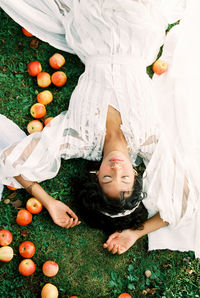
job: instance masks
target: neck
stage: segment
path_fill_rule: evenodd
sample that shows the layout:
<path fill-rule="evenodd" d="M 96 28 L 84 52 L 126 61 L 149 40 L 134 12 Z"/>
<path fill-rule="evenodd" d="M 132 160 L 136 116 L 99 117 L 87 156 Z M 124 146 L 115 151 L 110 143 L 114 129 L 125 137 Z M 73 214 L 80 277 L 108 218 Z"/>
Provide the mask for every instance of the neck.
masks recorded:
<path fill-rule="evenodd" d="M 121 122 L 121 118 L 119 112 L 111 110 L 112 111 L 108 110 L 110 112 L 108 115 L 106 125 L 106 134 L 104 144 L 103 153 L 103 157 L 113 151 L 119 151 L 124 153 L 127 157 L 129 156 L 129 152 L 127 147 L 127 143 L 123 134 L 123 133 L 120 128 Z"/>
<path fill-rule="evenodd" d="M 108 137 L 105 138 L 103 153 L 103 157 L 107 156 L 110 152 L 115 151 L 119 151 L 123 153 L 128 157 L 129 157 L 129 152 L 127 147 L 127 143 L 124 139 L 124 137 L 122 138 L 120 138 L 119 133 L 117 135 L 113 134 Z"/>

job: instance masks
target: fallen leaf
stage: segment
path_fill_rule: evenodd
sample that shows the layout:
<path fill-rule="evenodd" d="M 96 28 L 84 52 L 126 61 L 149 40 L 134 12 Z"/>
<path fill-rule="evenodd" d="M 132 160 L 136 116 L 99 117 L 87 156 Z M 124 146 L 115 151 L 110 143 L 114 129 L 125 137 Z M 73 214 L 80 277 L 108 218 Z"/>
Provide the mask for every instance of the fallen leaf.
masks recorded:
<path fill-rule="evenodd" d="M 186 272 L 189 273 L 191 275 L 194 271 L 188 268 L 187 267 Z"/>
<path fill-rule="evenodd" d="M 22 201 L 18 199 L 18 200 L 15 201 L 11 203 L 13 207 L 14 207 L 18 208 L 22 206 Z"/>
<path fill-rule="evenodd" d="M 153 295 L 156 293 L 157 288 L 148 288 L 146 289 L 147 293 L 149 293 Z"/>
<path fill-rule="evenodd" d="M 32 48 L 37 49 L 39 45 L 39 41 L 36 37 L 35 39 L 32 39 L 30 43 L 30 48 Z"/>
<path fill-rule="evenodd" d="M 28 236 L 29 232 L 28 230 L 23 230 L 20 232 L 23 237 L 24 237 Z"/>
<path fill-rule="evenodd" d="M 11 202 L 10 199 L 5 199 L 4 202 L 5 204 L 9 204 Z"/>
<path fill-rule="evenodd" d="M 168 269 L 170 268 L 171 270 L 172 266 L 171 264 L 163 264 L 163 266 L 162 264 L 163 268 Z"/>
<path fill-rule="evenodd" d="M 26 86 L 24 82 L 25 80 L 23 78 L 22 82 L 22 86 L 25 87 Z"/>
<path fill-rule="evenodd" d="M 17 193 L 18 192 L 12 192 L 11 194 L 6 197 L 6 199 L 12 199 L 16 197 Z"/>

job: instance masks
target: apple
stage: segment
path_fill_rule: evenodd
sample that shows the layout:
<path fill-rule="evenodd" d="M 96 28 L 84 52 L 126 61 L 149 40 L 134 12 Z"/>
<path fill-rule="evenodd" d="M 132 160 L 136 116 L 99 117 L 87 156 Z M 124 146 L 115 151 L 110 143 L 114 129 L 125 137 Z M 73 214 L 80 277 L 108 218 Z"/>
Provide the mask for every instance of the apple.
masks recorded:
<path fill-rule="evenodd" d="M 4 246 L 0 248 L 0 261 L 5 262 L 10 262 L 12 259 L 14 255 L 13 249 L 9 246 Z"/>
<path fill-rule="evenodd" d="M 59 294 L 58 291 L 57 287 L 50 283 L 47 283 L 47 285 L 46 283 L 42 289 L 41 294 L 41 298 L 57 298 Z"/>
<path fill-rule="evenodd" d="M 130 294 L 126 293 L 122 293 L 122 294 L 117 297 L 119 298 L 132 298 Z"/>
<path fill-rule="evenodd" d="M 48 87 L 51 83 L 51 78 L 49 73 L 45 72 L 40 72 L 37 76 L 37 82 L 38 86 L 43 88 Z"/>
<path fill-rule="evenodd" d="M 26 204 L 26 209 L 33 214 L 37 214 L 40 213 L 43 207 L 41 202 L 37 199 L 33 197 L 29 199 Z"/>
<path fill-rule="evenodd" d="M 160 75 L 165 72 L 167 71 L 168 67 L 167 63 L 164 61 L 160 59 L 156 60 L 158 61 L 155 61 L 152 68 L 154 72 L 155 73 L 159 75 Z"/>
<path fill-rule="evenodd" d="M 30 110 L 30 114 L 31 112 L 32 117 L 36 118 L 36 119 L 44 117 L 46 114 L 46 109 L 44 105 L 39 103 L 37 103 L 33 105 L 32 106 Z"/>
<path fill-rule="evenodd" d="M 8 230 L 0 230 L 0 245 L 3 246 L 7 246 L 12 242 L 13 238 L 11 232 Z"/>
<path fill-rule="evenodd" d="M 29 75 L 33 76 L 37 76 L 42 70 L 42 66 L 41 66 L 40 62 L 36 61 L 34 61 L 30 62 L 27 66 L 27 70 L 29 74 Z"/>
<path fill-rule="evenodd" d="M 58 273 L 59 267 L 57 263 L 53 261 L 46 261 L 43 265 L 42 270 L 44 275 L 48 276 L 49 277 L 55 276 Z"/>
<path fill-rule="evenodd" d="M 24 35 L 28 37 L 32 37 L 33 35 L 23 27 L 22 26 L 22 31 Z"/>
<path fill-rule="evenodd" d="M 78 296 L 71 296 L 68 298 L 78 298 Z"/>
<path fill-rule="evenodd" d="M 50 66 L 55 69 L 58 69 L 62 67 L 65 63 L 65 59 L 61 54 L 57 53 L 55 53 L 51 58 L 50 56 L 49 62 Z"/>
<path fill-rule="evenodd" d="M 30 259 L 25 259 L 21 261 L 19 265 L 19 269 L 18 267 L 20 273 L 25 276 L 28 276 L 34 273 L 36 269 L 36 266 L 34 262 Z"/>
<path fill-rule="evenodd" d="M 31 134 L 35 132 L 39 132 L 43 130 L 43 124 L 38 120 L 33 120 L 29 122 L 27 126 L 27 130 L 29 134 Z"/>
<path fill-rule="evenodd" d="M 67 77 L 65 73 L 61 71 L 58 71 L 53 73 L 51 78 L 52 82 L 55 86 L 60 87 L 64 86 L 67 80 Z"/>
<path fill-rule="evenodd" d="M 39 93 L 38 93 L 37 97 L 37 101 L 42 104 L 45 105 L 46 105 L 52 102 L 53 98 L 53 97 L 52 93 L 48 90 L 45 90 L 41 92 Z"/>
<path fill-rule="evenodd" d="M 19 252 L 22 257 L 26 258 L 30 259 L 28 258 L 32 258 L 35 253 L 35 245 L 30 241 L 25 241 L 21 243 L 19 247 Z"/>
<path fill-rule="evenodd" d="M 45 119 L 44 122 L 45 126 L 49 124 L 48 123 L 55 117 L 49 117 Z"/>
<path fill-rule="evenodd" d="M 17 190 L 17 188 L 7 185 L 7 188 L 11 190 Z"/>
<path fill-rule="evenodd" d="M 19 209 L 16 220 L 17 224 L 22 226 L 30 224 L 32 221 L 32 215 L 29 211 L 25 209 L 21 209 L 20 211 Z"/>

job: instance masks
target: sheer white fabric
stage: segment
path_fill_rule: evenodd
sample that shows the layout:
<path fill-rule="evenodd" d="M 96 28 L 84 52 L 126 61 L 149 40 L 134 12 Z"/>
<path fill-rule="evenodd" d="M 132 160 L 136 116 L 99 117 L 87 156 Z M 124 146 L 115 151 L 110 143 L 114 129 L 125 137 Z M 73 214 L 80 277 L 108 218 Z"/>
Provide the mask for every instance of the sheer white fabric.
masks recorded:
<path fill-rule="evenodd" d="M 80 157 L 93 160 L 101 160 L 105 133 L 106 116 L 108 105 L 113 102 L 113 96 L 120 110 L 122 121 L 122 129 L 129 145 L 131 159 L 134 165 L 136 155 L 141 154 L 147 161 L 151 155 L 158 140 L 158 131 L 153 106 L 153 100 L 151 92 L 151 81 L 146 72 L 146 66 L 153 62 L 164 39 L 168 22 L 165 14 L 166 8 L 161 2 L 155 5 L 153 1 L 133 1 L 127 0 L 123 3 L 119 1 L 63 1 L 55 0 L 38 2 L 27 0 L 22 1 L 0 0 L 1 6 L 11 17 L 38 37 L 57 47 L 78 54 L 86 66 L 85 71 L 80 78 L 77 86 L 72 95 L 68 111 L 56 117 L 43 132 L 29 136 L 21 142 L 13 147 L 11 153 L 7 150 L 1 153 L 0 166 L 1 182 L 5 184 L 13 184 L 20 187 L 12 177 L 19 174 L 30 180 L 40 181 L 54 177 L 58 172 L 60 165 L 60 156 L 66 159 Z M 172 13 L 178 9 L 175 4 Z"/>
<path fill-rule="evenodd" d="M 186 31 L 186 25 L 192 17 L 185 17 L 180 26 L 175 28 L 173 34 L 169 34 L 165 43 L 163 58 L 168 59 L 169 69 L 167 74 L 153 79 L 155 95 L 152 91 L 152 82 L 146 73 L 146 66 L 154 61 L 161 46 L 165 40 L 165 32 L 167 25 L 179 19 L 186 5 L 186 0 L 141 0 L 107 1 L 75 0 L 71 1 L 63 0 L 42 0 L 38 1 L 24 0 L 17 1 L 7 0 L 0 0 L 1 7 L 16 21 L 39 38 L 62 50 L 77 54 L 86 66 L 72 95 L 68 111 L 60 114 L 40 133 L 35 133 L 25 138 L 19 129 L 20 142 L 13 140 L 7 143 L 7 148 L 0 143 L 0 179 L 1 183 L 20 187 L 13 177 L 20 174 L 27 180 L 41 181 L 55 177 L 60 167 L 60 158 L 66 159 L 79 157 L 91 160 L 101 160 L 105 134 L 106 115 L 109 104 L 116 103 L 121 114 L 122 122 L 121 127 L 130 149 L 130 157 L 134 166 L 137 155 L 143 156 L 146 165 L 150 159 L 145 175 L 145 182 L 144 186 L 148 194 L 145 202 L 150 215 L 160 210 L 162 218 L 170 222 L 170 227 L 163 229 L 150 235 L 149 249 L 164 248 L 186 250 L 195 250 L 198 256 L 200 243 L 197 233 L 196 222 L 191 221 L 191 230 L 189 244 L 183 242 L 188 221 L 196 217 L 199 209 L 198 170 L 198 150 L 196 134 L 198 125 L 196 96 L 199 92 L 197 83 L 187 76 L 180 78 L 181 69 L 176 73 L 181 64 L 176 57 L 183 57 L 184 61 L 190 61 L 181 54 L 183 43 L 187 51 L 183 37 Z M 8 121 L 5 117 L 0 117 L 0 126 Z M 188 121 L 183 120 L 184 108 L 187 112 Z M 12 130 L 10 121 L 11 127 L 3 132 L 5 136 L 7 132 Z M 188 96 L 193 101 L 193 105 L 188 103 Z M 176 44 L 178 29 L 181 33 Z M 163 239 L 162 245 L 158 244 L 158 239 Z M 167 241 L 160 234 L 169 237 Z M 196 40 L 196 36 L 192 35 L 192 41 Z M 195 0 L 190 3 L 197 3 Z"/>
<path fill-rule="evenodd" d="M 164 48 L 162 58 L 167 61 L 169 68 L 168 72 L 161 76 L 155 76 L 153 81 L 154 87 L 154 92 L 159 119 L 161 134 L 160 140 L 146 171 L 145 188 L 148 194 L 145 204 L 152 216 L 156 211 L 160 212 L 162 218 L 170 223 L 170 227 L 155 232 L 150 235 L 150 249 L 171 247 L 171 249 L 186 250 L 194 250 L 197 257 L 200 257 L 200 234 L 198 230 L 200 223 L 200 174 L 199 170 L 200 158 L 200 135 L 199 131 L 200 123 L 199 113 L 200 109 L 200 76 L 199 71 L 200 63 L 195 54 L 199 53 L 200 49 L 200 38 L 196 36 L 196 30 L 200 29 L 200 21 L 198 15 L 200 8 L 200 4 L 198 0 L 188 1 L 188 8 L 184 17 L 179 26 L 174 27 L 168 35 Z"/>

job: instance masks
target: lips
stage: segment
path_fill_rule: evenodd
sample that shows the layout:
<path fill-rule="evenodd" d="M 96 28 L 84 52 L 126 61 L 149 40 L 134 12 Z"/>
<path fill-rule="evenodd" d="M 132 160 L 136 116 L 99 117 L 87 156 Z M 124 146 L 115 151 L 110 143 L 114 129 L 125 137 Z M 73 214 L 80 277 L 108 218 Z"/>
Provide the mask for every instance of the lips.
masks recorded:
<path fill-rule="evenodd" d="M 112 158 L 108 161 L 115 162 L 122 162 L 124 160 L 117 158 Z"/>

